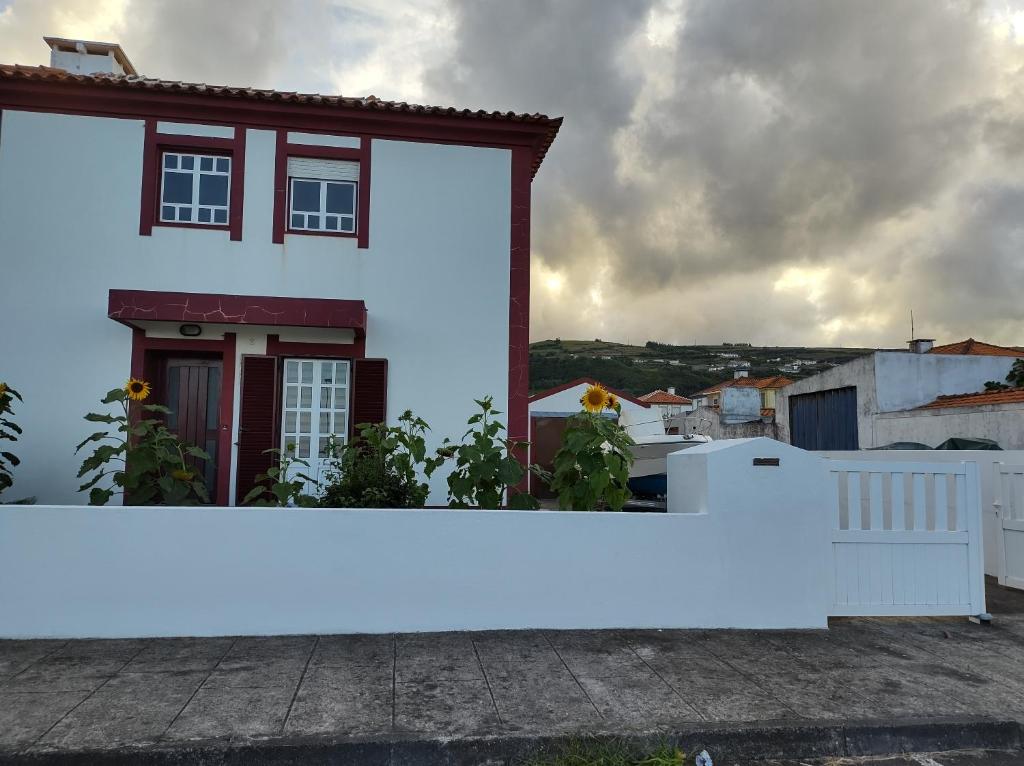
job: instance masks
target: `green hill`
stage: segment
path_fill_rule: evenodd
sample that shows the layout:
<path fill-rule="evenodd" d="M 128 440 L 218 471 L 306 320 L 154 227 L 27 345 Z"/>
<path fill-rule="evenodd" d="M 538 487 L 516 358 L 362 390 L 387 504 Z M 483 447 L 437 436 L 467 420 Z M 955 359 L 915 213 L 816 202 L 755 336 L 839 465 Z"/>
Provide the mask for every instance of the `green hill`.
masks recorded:
<path fill-rule="evenodd" d="M 533 343 L 530 347 L 530 391 L 534 393 L 583 377 L 590 377 L 634 395 L 641 395 L 653 390 L 674 387 L 679 394 L 688 395 L 716 383 L 733 377 L 735 369 L 747 369 L 751 377 L 783 375 L 795 380 L 809 376 L 868 353 L 873 349 L 789 347 L 756 347 L 741 343 L 706 346 L 676 346 L 649 341 L 643 346 L 629 345 L 598 340 L 588 341 L 555 339 Z M 799 363 L 799 370 L 783 367 Z M 736 367 L 744 362 L 749 363 L 749 368 Z"/>

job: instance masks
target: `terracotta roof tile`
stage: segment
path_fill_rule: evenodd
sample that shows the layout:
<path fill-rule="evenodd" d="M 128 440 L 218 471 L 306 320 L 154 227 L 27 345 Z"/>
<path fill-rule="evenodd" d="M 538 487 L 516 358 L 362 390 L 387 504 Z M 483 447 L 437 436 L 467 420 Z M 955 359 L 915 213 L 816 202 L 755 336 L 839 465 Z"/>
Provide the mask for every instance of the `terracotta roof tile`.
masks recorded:
<path fill-rule="evenodd" d="M 781 388 L 794 382 L 790 379 L 780 375 L 763 378 L 738 378 L 730 379 L 701 390 L 695 394 L 695 396 L 717 392 L 725 388 L 734 387 L 752 387 L 760 389 Z"/>
<path fill-rule="evenodd" d="M 1024 388 L 1014 388 L 1002 391 L 988 391 L 955 395 L 940 396 L 934 401 L 920 407 L 917 409 L 935 409 L 949 407 L 962 407 L 1020 403 L 1024 403 Z"/>
<path fill-rule="evenodd" d="M 659 389 L 639 397 L 640 400 L 651 404 L 677 404 L 681 405 L 693 403 L 690 399 Z"/>
<path fill-rule="evenodd" d="M 999 346 L 978 341 L 971 337 L 963 341 L 934 347 L 927 352 L 933 354 L 968 355 L 1004 356 L 1011 357 L 1024 357 L 1024 350 L 1019 348 Z"/>
<path fill-rule="evenodd" d="M 170 93 L 184 93 L 214 97 L 300 104 L 309 104 L 366 111 L 393 112 L 458 119 L 473 119 L 534 124 L 546 127 L 546 135 L 535 159 L 533 171 L 537 170 L 559 130 L 563 118 L 553 118 L 538 113 L 534 114 L 464 109 L 414 104 L 409 102 L 383 100 L 371 95 L 364 97 L 348 97 L 336 95 L 306 94 L 248 87 L 237 87 L 164 80 L 140 76 L 100 73 L 85 75 L 47 66 L 27 66 L 15 64 L 0 64 L 0 80 L 15 79 L 45 81 Z"/>

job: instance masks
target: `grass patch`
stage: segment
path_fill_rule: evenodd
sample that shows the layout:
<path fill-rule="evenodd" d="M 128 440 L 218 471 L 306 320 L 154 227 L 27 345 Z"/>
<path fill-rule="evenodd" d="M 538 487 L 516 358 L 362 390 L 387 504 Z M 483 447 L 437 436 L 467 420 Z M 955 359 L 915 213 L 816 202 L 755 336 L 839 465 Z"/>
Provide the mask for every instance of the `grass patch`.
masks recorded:
<path fill-rule="evenodd" d="M 685 754 L 678 748 L 668 745 L 662 745 L 652 751 L 644 752 L 621 741 L 587 740 L 577 740 L 569 743 L 554 753 L 535 756 L 525 762 L 524 766 L 682 766 L 686 761 Z"/>

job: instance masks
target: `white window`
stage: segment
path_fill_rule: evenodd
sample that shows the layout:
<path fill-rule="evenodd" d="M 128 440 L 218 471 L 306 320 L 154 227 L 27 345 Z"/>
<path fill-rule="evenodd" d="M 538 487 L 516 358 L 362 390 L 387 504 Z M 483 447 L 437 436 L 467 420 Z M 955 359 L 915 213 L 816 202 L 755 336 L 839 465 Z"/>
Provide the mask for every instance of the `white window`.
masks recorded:
<path fill-rule="evenodd" d="M 305 461 L 310 465 L 308 469 L 300 465 L 294 468 L 293 473 L 305 473 L 318 479 L 325 467 L 329 441 L 332 436 L 339 445 L 346 441 L 348 429 L 348 411 L 350 363 L 344 360 L 286 359 L 284 365 L 281 447 L 283 453 Z"/>
<path fill-rule="evenodd" d="M 288 228 L 293 231 L 310 231 L 352 234 L 356 233 L 357 186 L 359 171 L 359 162 L 353 161 L 294 158 L 288 159 L 289 191 L 289 215 Z"/>
<path fill-rule="evenodd" d="M 160 212 L 159 221 L 164 222 L 177 222 L 204 225 L 228 225 L 231 157 L 171 152 L 165 152 L 162 157 Z"/>

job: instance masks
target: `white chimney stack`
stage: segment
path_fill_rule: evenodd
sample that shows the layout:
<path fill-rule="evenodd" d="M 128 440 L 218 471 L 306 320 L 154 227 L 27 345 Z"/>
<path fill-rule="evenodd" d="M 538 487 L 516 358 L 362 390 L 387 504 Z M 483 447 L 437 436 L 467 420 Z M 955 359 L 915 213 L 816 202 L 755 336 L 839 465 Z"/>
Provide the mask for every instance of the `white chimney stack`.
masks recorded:
<path fill-rule="evenodd" d="M 676 388 L 674 387 L 670 387 L 667 389 L 667 393 L 671 395 L 675 395 L 676 393 Z"/>
<path fill-rule="evenodd" d="M 749 372 L 746 370 L 734 370 L 734 379 L 746 378 L 749 376 Z"/>
<path fill-rule="evenodd" d="M 934 339 L 913 339 L 907 342 L 911 353 L 922 354 L 929 352 L 933 347 L 934 343 Z"/>
<path fill-rule="evenodd" d="M 50 66 L 64 70 L 74 74 L 88 75 L 100 73 L 119 75 L 137 75 L 136 71 L 119 44 L 50 37 L 43 37 L 50 49 Z"/>

